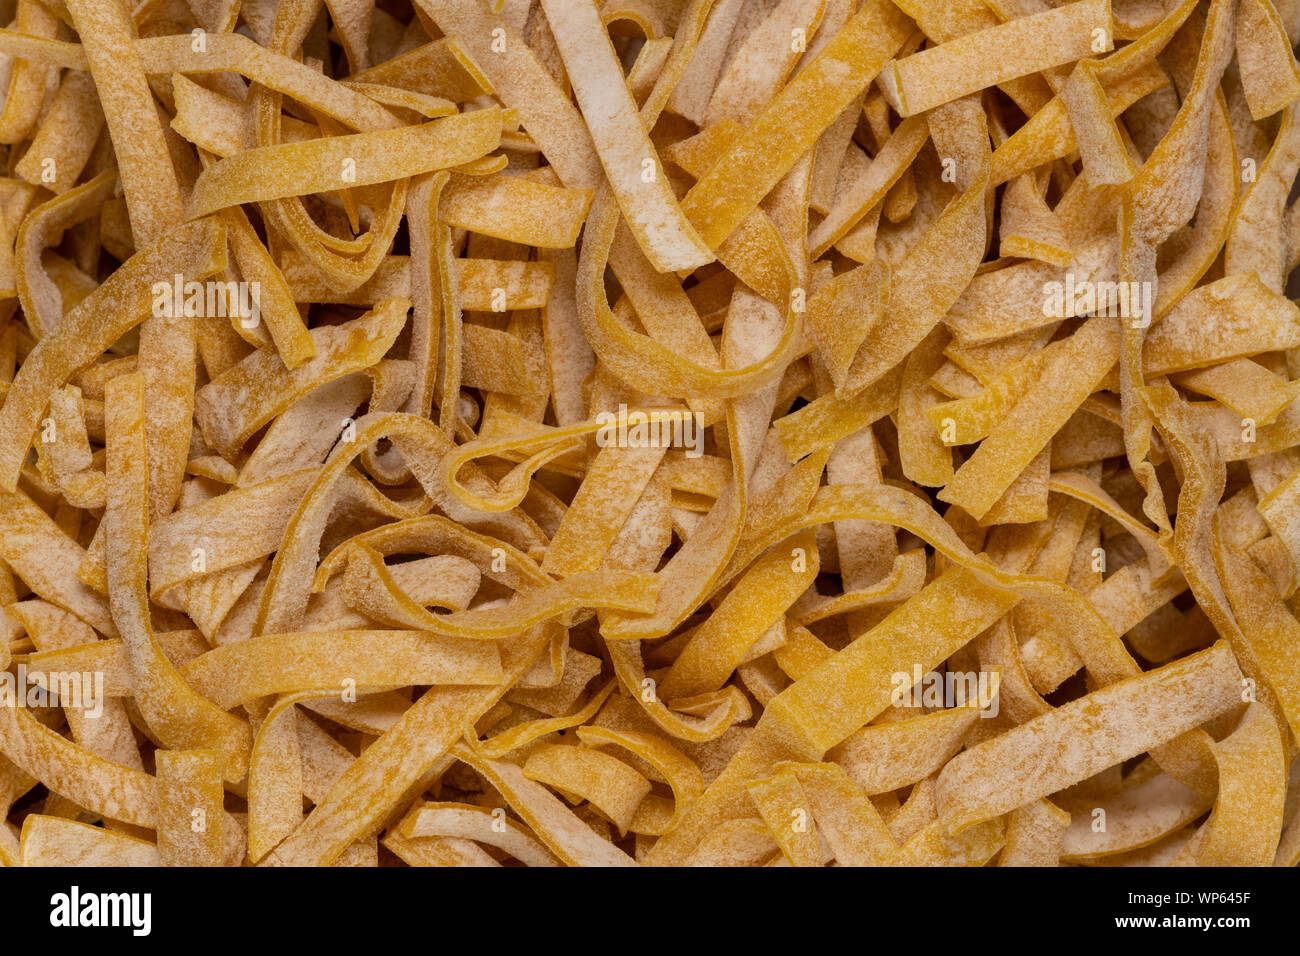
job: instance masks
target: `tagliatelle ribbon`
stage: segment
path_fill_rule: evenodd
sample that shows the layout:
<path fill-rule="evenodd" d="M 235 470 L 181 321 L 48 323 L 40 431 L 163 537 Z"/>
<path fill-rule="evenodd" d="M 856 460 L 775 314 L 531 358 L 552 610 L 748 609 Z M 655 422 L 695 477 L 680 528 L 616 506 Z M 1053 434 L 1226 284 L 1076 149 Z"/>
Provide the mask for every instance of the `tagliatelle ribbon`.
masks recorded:
<path fill-rule="evenodd" d="M 804 70 L 799 73 L 746 129 L 740 140 L 701 178 L 684 199 L 683 208 L 688 218 L 701 229 L 701 237 L 715 250 L 766 193 L 859 91 L 869 83 L 906 38 L 905 19 L 890 3 L 868 2 Z M 791 129 L 788 116 L 808 112 L 803 121 Z M 816 112 L 799 110 L 794 103 L 816 103 Z"/>
<path fill-rule="evenodd" d="M 1049 362 L 1041 373 L 1037 388 L 1026 393 L 1006 415 L 977 451 L 957 472 L 941 494 L 941 499 L 959 505 L 976 518 L 983 517 L 1043 446 L 1046 439 L 1063 425 L 1088 393 L 1092 392 L 1117 359 L 1118 338 L 1113 327 L 1103 319 L 1088 323 L 1076 335 L 1068 349 L 1059 353 L 1059 365 Z M 1068 365 L 1074 391 L 1070 393 L 1060 375 Z M 1016 448 L 1014 459 L 1006 460 L 1004 448 Z M 981 490 L 971 495 L 966 489 L 973 486 Z"/>
<path fill-rule="evenodd" d="M 217 210 L 242 203 L 320 192 L 344 184 L 369 185 L 403 178 L 468 162 L 490 152 L 499 143 L 500 113 L 493 110 L 483 110 L 433 121 L 425 125 L 246 150 L 213 165 L 200 176 L 189 199 L 188 217 L 199 218 Z M 252 168 L 290 163 L 295 170 L 291 185 L 279 186 L 263 177 L 250 177 Z"/>
<path fill-rule="evenodd" d="M 5 754 L 20 768 L 55 791 L 64 794 L 78 804 L 113 819 L 151 828 L 156 820 L 156 787 L 152 777 L 140 771 L 123 767 L 83 749 L 40 723 L 22 708 L 7 705 L 0 708 L 0 737 L 4 742 Z"/>
<path fill-rule="evenodd" d="M 158 759 L 158 817 L 157 824 L 159 857 L 164 866 L 218 866 L 224 858 L 225 812 L 223 808 L 222 755 L 214 751 L 177 751 L 165 751 Z"/>
<path fill-rule="evenodd" d="M 406 828 L 409 836 L 415 838 L 435 836 L 475 840 L 498 846 L 515 858 L 530 866 L 555 866 L 553 855 L 523 828 L 504 816 L 504 810 L 490 811 L 486 808 L 452 804 L 438 804 L 428 803 L 413 813 Z"/>
<path fill-rule="evenodd" d="M 149 617 L 146 584 L 146 557 L 148 526 L 147 499 L 147 457 L 144 430 L 144 381 L 139 372 L 113 379 L 106 391 L 109 500 L 105 511 L 109 604 L 119 625 L 134 682 L 151 689 L 138 698 L 142 711 L 157 734 L 177 741 L 203 743 L 221 754 L 223 778 L 238 779 L 244 774 L 251 739 L 246 723 L 198 695 L 173 668 L 158 646 Z"/>
<path fill-rule="evenodd" d="M 493 645 L 443 638 L 412 631 L 336 631 L 261 636 L 223 648 L 218 648 L 190 662 L 182 672 L 187 682 L 226 709 L 269 694 L 292 693 L 317 687 L 344 690 L 351 686 L 395 686 L 439 684 L 492 685 L 501 678 L 500 659 Z M 382 656 L 373 648 L 383 648 Z"/>
<path fill-rule="evenodd" d="M 60 817 L 31 814 L 24 821 L 21 849 L 21 864 L 29 866 L 124 866 L 153 867 L 163 864 L 158 849 L 153 843 L 123 834 Z"/>
<path fill-rule="evenodd" d="M 1091 797 L 1085 794 L 1063 803 L 1069 810 L 1070 817 L 1061 848 L 1063 859 L 1094 861 L 1152 844 L 1200 816 L 1207 807 L 1206 800 L 1163 773 L 1149 779 L 1125 781 L 1127 785 L 1115 792 Z M 1091 821 L 1105 819 L 1105 829 L 1095 828 Z"/>
<path fill-rule="evenodd" d="M 662 272 L 697 268 L 712 261 L 712 254 L 691 228 L 653 156 L 654 149 L 639 116 L 635 102 L 624 84 L 612 47 L 606 45 L 603 26 L 593 5 L 570 5 L 547 0 L 543 7 L 550 27 L 609 182 L 630 230 L 655 267 Z"/>
<path fill-rule="evenodd" d="M 900 115 L 907 117 L 983 88 L 1110 49 L 1109 3 L 1083 0 L 1056 10 L 1032 15 L 951 41 L 891 63 L 883 74 L 882 89 Z"/>
<path fill-rule="evenodd" d="M 1273 853 L 1280 838 L 1286 789 L 1285 752 L 1276 722 L 1266 706 L 1256 703 L 1249 706 L 1234 732 L 1216 745 L 1215 752 L 1219 768 L 1219 802 L 1206 825 L 1205 835 L 1197 850 L 1197 863 L 1208 866 L 1245 865 L 1271 865 Z"/>
<path fill-rule="evenodd" d="M 1115 754 L 1138 754 L 1199 723 L 1200 715 L 1216 716 L 1240 702 L 1240 673 L 1225 643 L 1127 682 L 1119 682 L 1045 715 L 1002 737 L 983 744 L 956 758 L 940 773 L 937 800 L 940 818 L 953 832 L 996 816 L 1007 803 L 1026 803 L 1026 795 L 1053 792 L 1092 775 L 1096 768 L 1116 764 Z M 996 789 L 971 785 L 972 769 L 996 768 L 999 783 Z M 1091 746 L 1078 740 L 1082 735 L 1099 737 L 1098 743 Z M 1113 708 L 1092 702 L 1116 700 Z"/>

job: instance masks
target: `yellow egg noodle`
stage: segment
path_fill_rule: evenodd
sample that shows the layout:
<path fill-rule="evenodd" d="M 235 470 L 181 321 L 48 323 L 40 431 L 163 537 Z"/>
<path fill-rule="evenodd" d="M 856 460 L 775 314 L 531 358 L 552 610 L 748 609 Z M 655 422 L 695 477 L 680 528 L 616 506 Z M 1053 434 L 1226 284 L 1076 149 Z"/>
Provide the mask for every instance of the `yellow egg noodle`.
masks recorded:
<path fill-rule="evenodd" d="M 1300 260 L 1300 202 L 1288 204 L 1300 165 L 1300 1 L 1282 0 L 5 0 L 0 3 L 0 624 L 0 864 L 7 866 L 1293 866 L 1300 857 L 1300 313 L 1287 285 Z"/>

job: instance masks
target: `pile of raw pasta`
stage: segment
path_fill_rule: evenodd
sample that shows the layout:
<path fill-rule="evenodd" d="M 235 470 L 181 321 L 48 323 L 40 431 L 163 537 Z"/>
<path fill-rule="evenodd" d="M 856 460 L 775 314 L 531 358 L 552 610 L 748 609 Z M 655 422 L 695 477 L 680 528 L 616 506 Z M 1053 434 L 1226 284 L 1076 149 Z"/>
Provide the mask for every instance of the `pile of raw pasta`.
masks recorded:
<path fill-rule="evenodd" d="M 0 33 L 0 605 L 0 861 L 7 865 L 1293 865 L 1300 856 L 1296 735 L 1300 733 L 1300 624 L 1292 611 L 1300 556 L 1300 313 L 1285 287 L 1300 258 L 1300 203 L 1287 207 L 1300 162 L 1300 2 L 1290 0 L 114 0 L 8 0 Z"/>

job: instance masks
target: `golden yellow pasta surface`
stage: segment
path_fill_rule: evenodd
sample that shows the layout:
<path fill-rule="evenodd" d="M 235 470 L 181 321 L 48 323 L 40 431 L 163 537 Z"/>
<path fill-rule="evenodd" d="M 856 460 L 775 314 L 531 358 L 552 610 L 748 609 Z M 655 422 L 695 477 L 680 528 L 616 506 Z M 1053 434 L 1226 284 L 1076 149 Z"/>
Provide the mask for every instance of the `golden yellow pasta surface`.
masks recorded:
<path fill-rule="evenodd" d="M 1300 861 L 1300 307 L 1300 201 L 1291 202 L 1300 162 L 1299 0 L 0 0 L 0 866 L 1286 866 Z"/>

